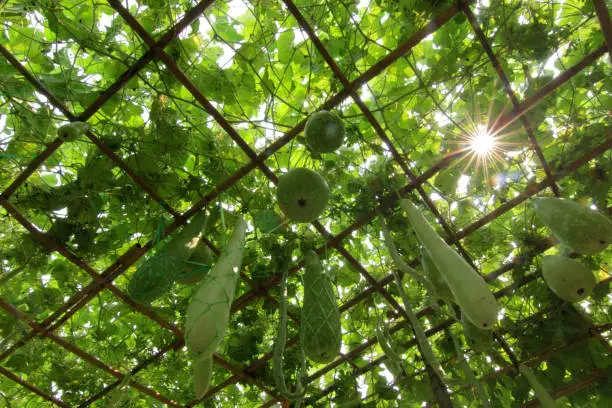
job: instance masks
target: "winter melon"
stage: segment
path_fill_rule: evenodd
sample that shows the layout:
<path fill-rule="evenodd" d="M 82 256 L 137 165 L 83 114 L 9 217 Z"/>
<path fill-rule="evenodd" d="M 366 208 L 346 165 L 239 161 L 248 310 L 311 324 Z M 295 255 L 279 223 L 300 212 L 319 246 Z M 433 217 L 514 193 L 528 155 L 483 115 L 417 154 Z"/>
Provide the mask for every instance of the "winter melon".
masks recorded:
<path fill-rule="evenodd" d="M 149 303 L 170 290 L 178 272 L 183 269 L 185 263 L 191 256 L 199 240 L 203 228 L 209 216 L 202 210 L 168 242 L 165 247 L 159 250 L 139 267 L 132 277 L 128 285 L 128 294 L 136 301 L 145 304 Z"/>
<path fill-rule="evenodd" d="M 570 302 L 579 301 L 589 296 L 592 292 L 596 284 L 595 276 L 588 267 L 573 259 L 561 255 L 545 256 L 541 263 L 543 277 L 549 288 L 557 295 L 563 299 Z"/>
<path fill-rule="evenodd" d="M 73 141 L 77 139 L 88 131 L 90 127 L 86 122 L 75 121 L 68 124 L 62 126 L 58 129 L 57 133 L 60 138 L 66 141 Z"/>
<path fill-rule="evenodd" d="M 312 250 L 305 254 L 304 299 L 302 308 L 300 338 L 306 356 L 314 362 L 325 363 L 332 361 L 339 354 L 342 340 L 340 315 L 335 294 L 329 277 L 324 272 L 318 255 Z"/>
<path fill-rule="evenodd" d="M 288 218 L 297 222 L 310 222 L 315 221 L 327 206 L 330 192 L 327 182 L 320 174 L 307 168 L 294 168 L 279 178 L 277 190 L 277 197 L 279 205 Z"/>
<path fill-rule="evenodd" d="M 177 274 L 176 279 L 177 282 L 183 284 L 190 284 L 199 282 L 202 278 L 210 269 L 214 258 L 211 250 L 205 242 L 199 241 L 193 253 L 181 271 Z"/>
<path fill-rule="evenodd" d="M 345 135 L 345 127 L 342 120 L 333 112 L 322 110 L 311 115 L 308 120 L 305 126 L 305 135 L 307 143 L 313 151 L 320 153 L 326 153 L 331 152 L 339 148 L 343 143 Z"/>
<path fill-rule="evenodd" d="M 603 251 L 612 241 L 612 222 L 606 215 L 571 200 L 551 197 L 538 197 L 531 200 L 538 218 L 547 226 L 563 245 L 578 253 L 592 255 Z"/>

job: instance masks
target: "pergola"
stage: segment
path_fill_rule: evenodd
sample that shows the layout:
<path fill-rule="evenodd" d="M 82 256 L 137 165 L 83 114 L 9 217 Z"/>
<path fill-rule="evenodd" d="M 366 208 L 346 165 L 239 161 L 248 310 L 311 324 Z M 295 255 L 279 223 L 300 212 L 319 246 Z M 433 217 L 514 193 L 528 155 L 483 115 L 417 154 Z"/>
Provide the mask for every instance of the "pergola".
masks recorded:
<path fill-rule="evenodd" d="M 458 1 L 442 11 L 366 69 L 354 75 L 347 75 L 325 45 L 326 41 L 304 11 L 307 7 L 290 0 L 282 0 L 284 7 L 323 59 L 340 87 L 317 109 L 336 110 L 347 100 L 356 105 L 363 118 L 371 127 L 395 165 L 409 181 L 399 190 L 402 195 L 412 194 L 419 197 L 445 232 L 448 241 L 473 265 L 477 264 L 462 240 L 545 190 L 559 198 L 563 195 L 558 183 L 593 160 L 607 157 L 612 144 L 609 128 L 603 142 L 560 167 L 550 164 L 526 115 L 532 109 L 595 63 L 608 60 L 612 43 L 612 27 L 605 0 L 592 0 L 605 42 L 539 88 L 534 94 L 521 99 L 513 88 L 503 61 L 496 53 L 476 10 L 480 5 L 470 1 Z M 425 184 L 436 175 L 451 167 L 465 155 L 464 150 L 441 155 L 438 161 L 419 172 L 403 149 L 394 142 L 386 125 L 379 120 L 360 90 L 450 22 L 460 18 L 465 20 L 494 70 L 512 109 L 502 116 L 497 126 L 502 127 L 518 121 L 528 138 L 527 146 L 537 157 L 537 165 L 542 171 L 541 181 L 530 183 L 525 189 L 461 229 L 456 229 L 437 206 Z M 133 378 L 140 372 L 154 366 L 169 353 L 182 350 L 184 343 L 182 322 L 171 321 L 152 308 L 135 302 L 114 282 L 154 246 L 152 239 L 142 245 L 134 244 L 102 271 L 93 266 L 67 246 L 54 240 L 50 234 L 40 230 L 13 201 L 17 193 L 66 142 L 57 137 L 35 155 L 4 188 L 0 197 L 0 204 L 13 222 L 17 222 L 49 250 L 66 259 L 91 277 L 91 281 L 76 293 L 66 298 L 61 306 L 42 321 L 11 303 L 0 285 L 0 306 L 3 312 L 26 324 L 27 332 L 1 350 L 0 362 L 5 362 L 37 338 L 44 338 L 78 357 L 83 362 L 109 374 L 115 381 L 92 393 L 77 405 L 70 404 L 1 364 L 2 375 L 49 402 L 49 406 L 93 406 L 118 387 L 129 387 L 159 402 L 160 406 L 189 407 L 197 405 L 200 400 L 178 401 L 152 386 L 144 384 Z M 261 172 L 273 185 L 278 182 L 279 173 L 267 161 L 300 135 L 306 122 L 305 118 L 262 149 L 257 149 L 241 135 L 241 131 L 207 95 L 207 90 L 200 87 L 169 53 L 167 47 L 214 4 L 214 0 L 204 0 L 185 12 L 175 24 L 160 35 L 152 35 L 130 11 L 125 1 L 108 0 L 108 4 L 126 23 L 146 46 L 146 51 L 85 109 L 78 113 L 58 96 L 2 42 L 0 49 L 3 58 L 45 99 L 50 109 L 56 110 L 69 121 L 89 121 L 110 99 L 121 95 L 121 91 L 151 63 L 160 63 L 218 125 L 248 159 L 186 211 L 177 210 L 116 151 L 106 145 L 94 125 L 85 135 L 152 200 L 158 203 L 174 221 L 164 231 L 168 235 L 184 224 L 193 214 L 219 200 L 220 196 L 254 172 Z M 108 291 L 156 325 L 172 333 L 173 340 L 159 345 L 149 357 L 130 365 L 129 375 L 67 339 L 62 333 L 65 323 L 93 302 L 102 291 Z M 324 243 L 318 249 L 319 254 L 332 248 L 366 283 L 365 288 L 339 305 L 342 316 L 350 314 L 355 306 L 376 294 L 386 301 L 391 314 L 390 334 L 409 327 L 405 311 L 389 287 L 393 282 L 393 274 L 379 278 L 345 245 L 346 239 L 376 219 L 377 211 L 392 209 L 397 205 L 397 195 L 380 196 L 374 208 L 338 232 L 333 232 L 317 220 L 312 225 Z M 247 384 L 260 389 L 266 400 L 259 406 L 290 405 L 274 387 L 257 378 L 256 371 L 267 364 L 273 356 L 271 350 L 246 366 L 239 366 L 220 354 L 214 356 L 216 370 L 228 370 L 225 380 L 213 385 L 204 399 L 210 401 L 233 384 Z M 368 373 L 385 362 L 387 356 L 381 355 L 365 364 L 356 361 L 378 342 L 372 337 L 342 353 L 336 360 L 309 373 L 308 383 L 316 383 L 323 376 L 339 367 L 348 367 L 355 378 Z M 250 288 L 235 299 L 230 311 L 235 314 L 262 298 L 278 307 L 276 290 L 280 277 L 273 274 L 263 281 L 254 280 L 246 271 L 248 264 L 241 270 L 241 280 Z M 584 319 L 590 330 L 566 345 L 543 348 L 524 362 L 534 366 L 591 339 L 599 341 L 609 354 L 611 348 L 606 336 L 612 327 L 610 323 L 592 325 Z M 550 391 L 556 399 L 579 392 L 608 377 L 609 372 L 600 368 L 581 381 Z M 507 342 L 502 329 L 494 336 L 513 363 L 481 378 L 481 382 L 514 370 L 520 364 Z M 501 299 L 538 280 L 538 273 L 531 273 L 497 290 L 495 296 Z M 486 280 L 491 283 L 513 270 L 522 261 L 514 257 L 486 275 Z M 309 406 L 333 393 L 339 387 L 332 383 L 306 399 Z M 449 319 L 427 329 L 426 333 L 430 338 L 456 323 Z M 418 318 L 430 316 L 434 311 L 427 306 L 417 311 Z M 536 248 L 541 254 L 556 244 L 553 239 Z M 215 254 L 223 250 L 210 239 L 203 238 Z M 303 264 L 298 259 L 289 272 L 290 276 L 299 272 Z M 541 310 L 530 319 L 535 319 L 562 305 Z M 287 348 L 295 347 L 300 339 L 296 336 L 288 340 Z M 401 346 L 407 349 L 415 346 L 416 342 L 412 339 Z M 289 313 L 293 324 L 299 324 L 299 315 Z M 411 375 L 431 375 L 427 369 Z M 420 263 L 416 257 L 409 263 L 415 267 Z M 536 406 L 538 401 L 534 399 L 526 406 Z"/>

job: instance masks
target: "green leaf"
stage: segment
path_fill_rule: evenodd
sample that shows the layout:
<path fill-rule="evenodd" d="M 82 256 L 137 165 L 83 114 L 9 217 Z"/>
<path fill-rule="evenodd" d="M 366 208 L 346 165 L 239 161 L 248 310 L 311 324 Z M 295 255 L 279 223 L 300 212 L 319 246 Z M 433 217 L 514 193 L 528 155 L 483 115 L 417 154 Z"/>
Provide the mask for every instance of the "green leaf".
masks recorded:
<path fill-rule="evenodd" d="M 220 17 L 215 24 L 215 29 L 220 37 L 225 41 L 230 42 L 238 42 L 243 40 L 243 36 L 236 31 L 233 26 L 228 21 L 226 17 Z"/>
<path fill-rule="evenodd" d="M 286 64 L 290 62 L 293 56 L 294 49 L 292 44 L 294 39 L 294 34 L 293 30 L 288 30 L 281 33 L 277 41 L 278 56 L 280 63 Z"/>
<path fill-rule="evenodd" d="M 457 188 L 458 182 L 462 175 L 461 169 L 457 167 L 454 167 L 449 169 L 444 170 L 437 174 L 434 181 L 434 185 L 442 191 L 448 194 L 454 194 Z"/>
<path fill-rule="evenodd" d="M 265 210 L 256 214 L 254 218 L 256 228 L 257 228 L 264 233 L 268 233 L 276 231 L 278 232 L 284 230 L 284 229 L 281 217 L 273 210 Z"/>

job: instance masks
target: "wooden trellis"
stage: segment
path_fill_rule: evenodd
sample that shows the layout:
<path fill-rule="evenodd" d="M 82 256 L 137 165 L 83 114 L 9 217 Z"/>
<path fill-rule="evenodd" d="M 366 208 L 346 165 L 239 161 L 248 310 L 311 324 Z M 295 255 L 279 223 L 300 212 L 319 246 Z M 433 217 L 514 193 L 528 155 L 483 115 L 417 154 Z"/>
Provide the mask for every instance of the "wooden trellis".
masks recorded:
<path fill-rule="evenodd" d="M 346 98 L 351 98 L 374 129 L 410 182 L 399 190 L 401 194 L 417 192 L 446 232 L 448 239 L 471 264 L 471 256 L 459 241 L 547 188 L 559 197 L 558 181 L 612 147 L 612 138 L 556 172 L 549 165 L 524 114 L 553 92 L 610 51 L 612 46 L 612 32 L 609 15 L 604 0 L 593 0 L 607 45 L 596 50 L 546 84 L 535 94 L 521 101 L 515 95 L 500 63 L 471 9 L 471 1 L 458 1 L 352 81 L 343 73 L 309 23 L 292 0 L 282 0 L 322 56 L 335 77 L 342 85 L 342 89 L 327 100 L 319 109 L 334 109 Z M 465 15 L 497 74 L 513 107 L 513 113 L 502 118 L 499 127 L 519 119 L 529 137 L 530 145 L 546 175 L 544 179 L 461 230 L 456 232 L 442 216 L 423 188 L 424 183 L 459 159 L 462 153 L 446 156 L 421 174 L 414 174 L 383 128 L 358 94 L 359 88 L 375 77 L 458 14 Z M 110 5 L 143 41 L 149 49 L 131 67 L 103 92 L 82 113 L 75 115 L 0 43 L 0 53 L 17 70 L 57 109 L 70 121 L 87 121 L 150 62 L 161 61 L 174 76 L 248 157 L 249 161 L 182 215 L 167 203 L 115 153 L 98 138 L 95 128 L 87 132 L 87 137 L 141 188 L 175 219 L 166 230 L 168 234 L 185 223 L 192 215 L 216 200 L 219 196 L 252 171 L 258 169 L 275 185 L 279 179 L 264 162 L 303 131 L 305 121 L 301 122 L 258 154 L 163 49 L 194 21 L 202 16 L 214 0 L 205 0 L 186 13 L 166 34 L 156 41 L 119 0 L 107 0 Z M 60 254 L 92 277 L 92 282 L 70 298 L 48 318 L 38 322 L 0 297 L 0 308 L 29 325 L 30 332 L 0 355 L 0 363 L 37 336 L 45 337 L 92 365 L 114 376 L 117 380 L 78 406 L 87 407 L 123 383 L 124 375 L 89 353 L 63 339 L 57 332 L 65 322 L 104 289 L 110 290 L 124 302 L 174 334 L 175 340 L 132 368 L 129 374 L 135 374 L 155 363 L 171 350 L 177 350 L 185 346 L 182 330 L 158 315 L 151 309 L 131 300 L 127 294 L 112 283 L 153 246 L 153 242 L 134 246 L 100 274 L 67 248 L 36 228 L 11 202 L 11 197 L 27 180 L 64 142 L 58 138 L 37 155 L 0 195 L 0 205 L 18 222 L 48 248 Z M 318 221 L 312 224 L 325 240 L 325 245 L 318 248 L 319 254 L 327 247 L 335 249 L 369 284 L 365 290 L 339 307 L 345 314 L 363 299 L 377 292 L 385 299 L 399 317 L 406 313 L 385 288 L 393 279 L 391 274 L 377 281 L 343 245 L 343 240 L 376 217 L 373 210 L 336 235 L 332 234 Z M 262 407 L 285 401 L 276 391 L 255 378 L 253 373 L 272 358 L 270 351 L 245 369 L 237 367 L 218 355 L 214 357 L 216 363 L 231 373 L 231 377 L 210 389 L 205 398 L 209 398 L 231 385 L 240 382 L 249 383 L 261 389 L 270 398 Z M 378 366 L 387 357 L 383 356 L 360 368 L 353 360 L 376 343 L 372 337 L 307 378 L 312 382 L 345 362 L 353 367 L 356 375 L 361 375 Z M 279 284 L 279 276 L 274 276 L 257 285 L 243 272 L 240 277 L 252 288 L 233 302 L 231 312 L 236 313 L 263 296 L 277 306 L 277 301 L 267 292 Z M 65 407 L 69 405 L 41 390 L 1 366 L 0 373 L 57 406 Z M 184 406 L 134 380 L 129 380 L 127 385 L 169 406 Z M 602 371 L 593 372 L 591 379 L 553 392 L 556 398 L 579 391 L 608 374 Z M 611 347 L 600 334 L 611 330 L 612 324 L 591 327 L 590 333 L 576 341 L 581 342 L 596 336 L 609 351 Z M 530 283 L 535 278 L 531 274 L 519 282 L 496 292 L 497 297 L 505 296 L 517 287 Z M 485 277 L 489 282 L 514 268 L 515 264 L 510 261 Z M 385 210 L 395 205 L 397 197 L 390 196 L 381 198 L 379 209 Z M 563 350 L 545 350 L 528 363 L 534 364 Z M 429 337 L 453 323 L 449 320 L 428 330 Z M 408 325 L 402 319 L 389 329 L 393 333 Z M 321 398 L 335 390 L 333 384 L 316 397 Z M 420 318 L 433 310 L 426 308 L 416 313 Z M 294 265 L 289 273 L 294 274 L 301 268 L 301 262 Z M 298 341 L 297 337 L 288 340 L 287 347 L 295 346 Z M 213 251 L 220 252 L 211 241 L 206 241 Z M 185 406 L 190 407 L 200 402 L 194 400 Z M 502 369 L 499 374 L 514 368 L 510 366 Z M 413 347 L 416 342 L 412 341 L 404 347 Z M 296 323 L 299 317 L 290 315 Z"/>

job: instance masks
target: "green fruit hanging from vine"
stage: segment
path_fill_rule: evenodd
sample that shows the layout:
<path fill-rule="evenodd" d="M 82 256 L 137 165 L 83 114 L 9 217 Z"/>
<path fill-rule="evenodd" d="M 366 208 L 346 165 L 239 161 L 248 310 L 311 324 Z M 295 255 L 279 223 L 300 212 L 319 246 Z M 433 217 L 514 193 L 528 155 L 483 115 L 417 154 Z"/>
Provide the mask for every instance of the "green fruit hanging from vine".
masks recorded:
<path fill-rule="evenodd" d="M 176 280 L 178 283 L 185 284 L 190 284 L 199 282 L 202 278 L 211 268 L 211 264 L 213 263 L 214 257 L 210 248 L 203 241 L 199 241 L 191 256 L 185 264 L 184 268 L 177 273 Z"/>
<path fill-rule="evenodd" d="M 432 284 L 438 297 L 450 303 L 454 301 L 454 297 L 446 282 L 438 270 L 427 251 L 423 246 L 421 249 L 421 261 L 425 278 Z"/>
<path fill-rule="evenodd" d="M 68 124 L 62 126 L 58 129 L 57 133 L 60 138 L 66 141 L 73 141 L 77 139 L 88 131 L 90 127 L 86 122 L 75 121 Z"/>
<path fill-rule="evenodd" d="M 315 221 L 327 206 L 330 193 L 328 185 L 325 179 L 318 173 L 312 170 L 305 168 L 294 168 L 279 178 L 277 190 L 277 197 L 279 205 L 282 210 L 289 219 L 298 222 L 310 222 Z"/>
<path fill-rule="evenodd" d="M 493 347 L 495 341 L 493 335 L 492 331 L 488 330 L 484 330 L 477 327 L 464 315 L 462 315 L 461 320 L 461 324 L 463 328 L 464 335 L 470 348 L 477 352 L 485 352 L 489 350 Z"/>
<path fill-rule="evenodd" d="M 305 265 L 304 286 L 304 299 L 301 318 L 300 339 L 306 356 L 313 361 L 321 363 L 331 362 L 339 353 L 342 339 L 340 313 L 337 304 L 332 282 L 324 271 L 318 255 L 314 251 L 310 251 L 305 254 L 304 261 Z"/>
<path fill-rule="evenodd" d="M 346 131 L 344 124 L 340 118 L 333 112 L 322 110 L 311 115 L 308 120 L 305 126 L 305 134 L 306 140 L 311 149 L 318 153 L 327 153 L 332 152 L 339 148 L 343 143 Z"/>
<path fill-rule="evenodd" d="M 131 298 L 140 303 L 148 304 L 170 290 L 178 272 L 182 270 L 186 262 L 192 255 L 199 241 L 203 229 L 207 222 L 208 216 L 205 211 L 200 211 L 163 247 L 143 263 L 139 267 L 132 276 L 128 286 L 128 292 Z"/>
<path fill-rule="evenodd" d="M 556 295 L 569 302 L 579 301 L 589 296 L 592 292 L 596 284 L 595 278 L 592 272 L 588 267 L 577 261 L 562 255 L 545 256 L 541 262 L 543 278 L 549 287 Z"/>
<path fill-rule="evenodd" d="M 576 252 L 588 255 L 593 255 L 602 251 L 612 242 L 612 221 L 604 214 L 571 200 L 551 197 L 538 197 L 532 199 L 532 204 L 539 219 L 547 226 L 563 245 Z"/>
<path fill-rule="evenodd" d="M 446 283 L 460 309 L 472 323 L 481 329 L 493 330 L 498 318 L 498 314 L 501 307 L 494 297 L 488 284 L 479 273 L 475 270 L 452 248 L 442 239 L 413 203 L 406 199 L 402 199 L 399 203 L 401 207 L 406 212 L 418 238 Z"/>

